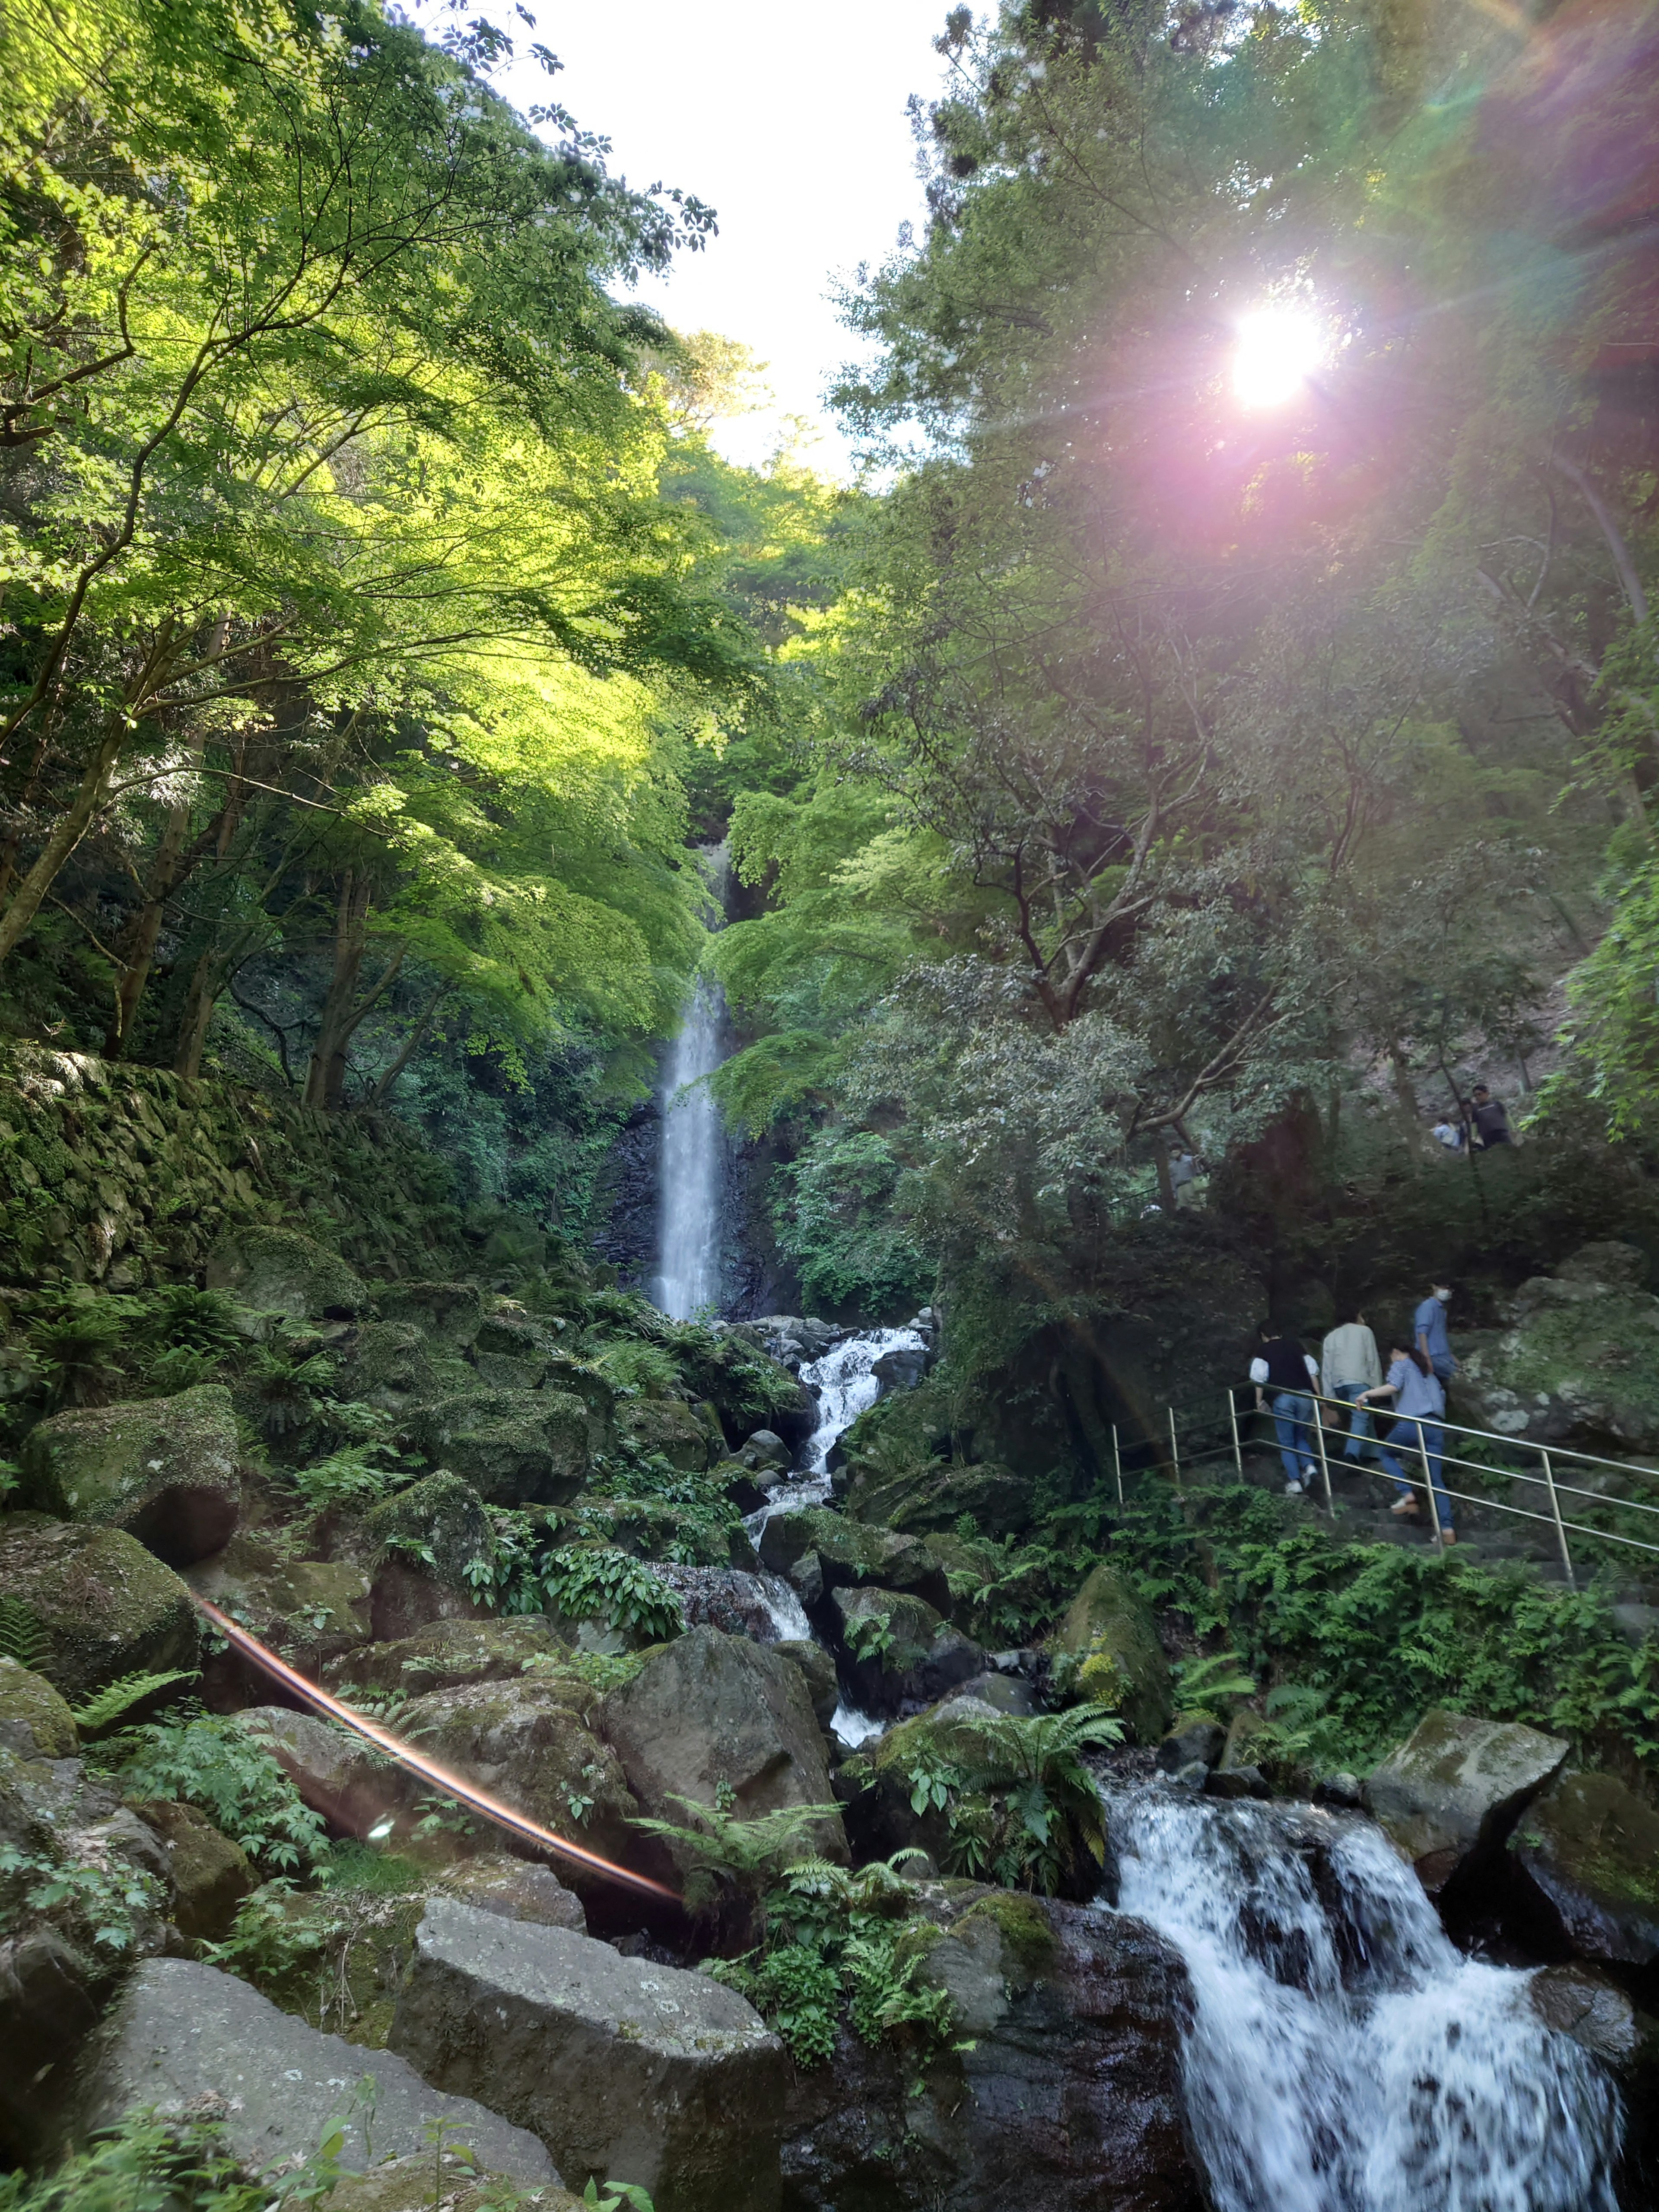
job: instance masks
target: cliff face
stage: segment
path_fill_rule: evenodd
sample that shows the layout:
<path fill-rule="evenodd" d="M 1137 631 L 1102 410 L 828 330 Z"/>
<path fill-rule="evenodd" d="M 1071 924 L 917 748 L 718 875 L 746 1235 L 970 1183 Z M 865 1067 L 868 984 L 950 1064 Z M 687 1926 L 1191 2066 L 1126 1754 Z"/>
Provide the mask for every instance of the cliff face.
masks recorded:
<path fill-rule="evenodd" d="M 226 1229 L 278 1224 L 307 1231 L 358 1267 L 393 1276 L 443 1272 L 435 1263 L 459 1248 L 463 1224 L 448 1168 L 410 1129 L 390 1119 L 325 1115 L 217 1079 L 185 1080 L 167 1073 L 27 1046 L 0 1055 L 0 1282 L 32 1283 L 59 1278 L 122 1291 L 196 1272 Z"/>

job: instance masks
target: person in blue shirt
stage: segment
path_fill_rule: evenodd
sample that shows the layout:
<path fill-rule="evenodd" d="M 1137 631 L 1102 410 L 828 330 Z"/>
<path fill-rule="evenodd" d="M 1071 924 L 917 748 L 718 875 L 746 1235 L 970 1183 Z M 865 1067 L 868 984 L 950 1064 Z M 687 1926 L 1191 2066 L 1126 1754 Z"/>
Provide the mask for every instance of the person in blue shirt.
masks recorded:
<path fill-rule="evenodd" d="M 1424 1461 L 1434 1489 L 1440 1533 L 1445 1544 L 1455 1543 L 1452 1504 L 1443 1473 L 1444 1389 L 1426 1354 L 1416 1347 L 1409 1349 L 1394 1345 L 1386 1381 L 1364 1393 L 1359 1403 L 1392 1401 L 1396 1419 L 1387 1444 L 1378 1453 L 1384 1471 L 1395 1480 L 1398 1492 L 1390 1510 L 1401 1518 L 1420 1519 L 1417 1492 L 1423 1488 Z M 1395 1454 L 1395 1447 L 1409 1455 L 1410 1475 Z"/>
<path fill-rule="evenodd" d="M 1419 1304 L 1413 1318 L 1414 1347 L 1422 1353 L 1443 1387 L 1459 1370 L 1449 1342 L 1446 1309 L 1453 1292 L 1449 1285 L 1432 1285 L 1430 1295 Z"/>

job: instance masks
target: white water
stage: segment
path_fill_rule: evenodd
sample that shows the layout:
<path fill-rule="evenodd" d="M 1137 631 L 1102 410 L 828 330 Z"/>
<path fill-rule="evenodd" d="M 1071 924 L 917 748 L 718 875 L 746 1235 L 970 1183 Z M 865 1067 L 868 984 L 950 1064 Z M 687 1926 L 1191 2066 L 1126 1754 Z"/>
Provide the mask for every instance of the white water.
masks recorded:
<path fill-rule="evenodd" d="M 883 1388 L 872 1371 L 877 1360 L 893 1349 L 922 1350 L 923 1338 L 908 1328 L 876 1330 L 847 1339 L 816 1361 L 802 1364 L 799 1378 L 817 1390 L 819 1419 L 804 1452 L 804 1470 L 808 1480 L 823 1479 L 826 1487 L 829 1455 L 842 1435 L 862 1413 L 876 1402 Z"/>
<path fill-rule="evenodd" d="M 1154 1787 L 1107 1793 L 1109 1827 L 1121 1869 L 1118 1911 L 1150 1923 L 1182 1954 L 1192 1981 L 1196 2012 L 1183 2049 L 1187 2108 L 1219 2212 L 1616 2212 L 1611 2178 L 1620 2129 L 1617 2096 L 1597 2063 L 1575 2043 L 1547 2029 L 1528 2002 L 1529 1975 L 1467 1959 L 1450 1943 L 1416 1879 L 1367 1821 L 1252 1802 L 1222 1805 Z"/>
<path fill-rule="evenodd" d="M 797 1593 L 785 1577 L 771 1573 L 763 1573 L 757 1577 L 760 1599 L 770 1616 L 778 1640 L 812 1640 L 811 1626 Z"/>
<path fill-rule="evenodd" d="M 659 1175 L 661 1206 L 659 1271 L 653 1291 L 656 1304 L 672 1319 L 685 1320 L 721 1304 L 725 1184 L 729 1140 L 720 1109 L 704 1080 L 724 1060 L 725 1002 L 718 984 L 703 976 L 697 982 L 670 1059 L 664 1085 Z M 723 846 L 704 854 L 709 872 L 712 927 L 719 927 L 730 871 Z"/>
<path fill-rule="evenodd" d="M 888 1723 L 848 1705 L 843 1697 L 837 1704 L 831 1723 L 832 1732 L 849 1748 L 855 1750 L 867 1741 L 880 1737 Z"/>

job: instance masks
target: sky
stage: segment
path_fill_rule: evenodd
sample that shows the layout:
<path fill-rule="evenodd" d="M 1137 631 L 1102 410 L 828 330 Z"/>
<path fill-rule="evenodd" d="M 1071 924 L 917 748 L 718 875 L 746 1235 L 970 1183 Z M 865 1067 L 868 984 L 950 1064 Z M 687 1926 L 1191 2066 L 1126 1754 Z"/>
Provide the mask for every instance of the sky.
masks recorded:
<path fill-rule="evenodd" d="M 822 440 L 801 455 L 824 475 L 848 474 L 851 453 L 821 404 L 825 385 L 856 348 L 827 295 L 835 279 L 887 255 L 904 220 L 919 221 L 923 208 L 905 103 L 910 93 L 934 95 L 944 68 L 930 41 L 942 27 L 948 0 L 842 0 L 831 10 L 787 0 L 641 0 L 572 6 L 568 0 L 528 0 L 538 25 L 520 43 L 545 42 L 565 65 L 552 82 L 524 58 L 493 76 L 496 88 L 522 108 L 551 99 L 614 143 L 611 167 L 637 187 L 659 180 L 693 193 L 718 210 L 720 234 L 700 254 L 681 254 L 669 278 L 641 283 L 638 294 L 679 330 L 714 329 L 747 343 L 765 362 L 776 409 L 720 428 L 714 440 L 734 462 L 758 463 L 780 442 L 786 415 L 812 417 Z"/>

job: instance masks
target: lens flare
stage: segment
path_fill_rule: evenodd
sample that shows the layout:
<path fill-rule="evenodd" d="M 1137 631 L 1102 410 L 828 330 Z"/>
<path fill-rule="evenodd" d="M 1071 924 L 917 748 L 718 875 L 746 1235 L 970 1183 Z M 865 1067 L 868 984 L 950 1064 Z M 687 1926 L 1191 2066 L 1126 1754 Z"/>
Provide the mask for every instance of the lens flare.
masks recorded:
<path fill-rule="evenodd" d="M 322 1714 L 358 1735 L 406 1769 L 499 1827 L 632 1888 L 678 1905 L 683 1901 L 673 1889 L 619 1865 L 548 1830 L 335 1698 L 288 1664 L 210 1601 L 192 1594 L 197 1608 L 240 1654 Z"/>
<path fill-rule="evenodd" d="M 1277 307 L 1261 310 L 1242 318 L 1237 325 L 1232 373 L 1235 396 L 1249 409 L 1266 409 L 1282 405 L 1300 395 L 1325 351 L 1323 335 L 1316 319 L 1306 312 Z"/>

